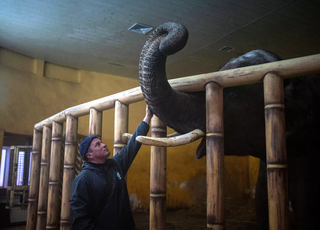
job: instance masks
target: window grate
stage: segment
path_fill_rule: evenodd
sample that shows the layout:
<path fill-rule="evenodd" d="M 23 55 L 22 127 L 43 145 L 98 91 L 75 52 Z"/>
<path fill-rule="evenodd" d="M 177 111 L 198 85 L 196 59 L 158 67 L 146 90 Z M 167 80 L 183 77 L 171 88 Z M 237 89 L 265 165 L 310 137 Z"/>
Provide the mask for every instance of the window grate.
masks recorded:
<path fill-rule="evenodd" d="M 23 151 L 19 151 L 18 158 L 17 170 L 17 174 L 16 185 L 21 186 L 23 185 L 24 164 L 25 152 Z"/>

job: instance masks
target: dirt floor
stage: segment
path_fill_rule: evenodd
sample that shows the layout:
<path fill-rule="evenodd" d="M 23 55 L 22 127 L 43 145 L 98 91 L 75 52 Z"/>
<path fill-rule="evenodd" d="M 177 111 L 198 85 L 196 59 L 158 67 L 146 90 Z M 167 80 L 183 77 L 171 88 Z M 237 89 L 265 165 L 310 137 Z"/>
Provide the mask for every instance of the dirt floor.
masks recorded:
<path fill-rule="evenodd" d="M 242 200 L 238 201 L 226 199 L 225 204 L 226 230 L 257 230 L 256 221 L 255 211 L 254 206 L 254 200 Z M 168 210 L 166 214 L 166 230 L 200 230 L 206 229 L 206 204 L 202 204 L 188 209 L 172 210 Z M 136 224 L 136 230 L 149 230 L 149 212 L 136 212 L 133 213 Z M 25 229 L 25 225 L 23 226 L 14 226 L 2 228 L 0 226 L 0 229 L 7 230 L 20 230 Z"/>
<path fill-rule="evenodd" d="M 230 200 L 226 199 L 225 206 L 226 230 L 257 230 L 254 204 L 254 200 L 242 200 L 238 201 Z M 166 220 L 166 230 L 200 230 L 206 229 L 206 204 L 202 204 L 188 209 L 172 210 L 167 211 Z M 149 230 L 149 214 L 146 212 L 135 212 L 134 217 L 136 224 L 136 230 Z"/>

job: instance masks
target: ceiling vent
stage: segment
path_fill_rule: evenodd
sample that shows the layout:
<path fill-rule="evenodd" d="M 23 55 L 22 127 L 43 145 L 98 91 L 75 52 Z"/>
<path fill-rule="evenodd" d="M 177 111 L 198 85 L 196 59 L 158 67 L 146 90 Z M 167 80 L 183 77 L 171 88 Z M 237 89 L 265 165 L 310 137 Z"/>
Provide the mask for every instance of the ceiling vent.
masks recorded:
<path fill-rule="evenodd" d="M 135 23 L 135 24 L 131 26 L 128 30 L 134 32 L 142 34 L 146 34 L 154 28 L 151 26 L 139 23 Z"/>
<path fill-rule="evenodd" d="M 233 47 L 225 46 L 221 48 L 220 47 L 219 51 L 230 52 L 235 49 Z"/>

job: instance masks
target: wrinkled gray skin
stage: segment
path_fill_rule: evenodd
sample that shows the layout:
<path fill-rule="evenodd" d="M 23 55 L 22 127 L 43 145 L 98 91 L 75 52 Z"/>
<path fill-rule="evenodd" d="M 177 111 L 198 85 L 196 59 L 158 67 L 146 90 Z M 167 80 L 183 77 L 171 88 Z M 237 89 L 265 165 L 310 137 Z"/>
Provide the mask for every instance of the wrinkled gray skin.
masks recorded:
<path fill-rule="evenodd" d="M 315 229 L 317 219 L 315 212 L 320 204 L 318 196 L 320 192 L 316 176 L 318 149 L 317 143 L 320 139 L 319 119 L 320 97 L 319 93 L 320 82 L 318 77 L 308 76 L 310 77 L 290 79 L 284 81 L 287 146 L 289 185 L 289 195 L 294 211 L 296 229 Z M 188 37 L 187 29 L 182 25 L 174 23 L 165 23 L 157 28 L 149 38 L 142 50 L 139 66 L 141 88 L 147 104 L 156 115 L 170 127 L 181 133 L 185 133 L 198 128 L 206 132 L 205 103 L 205 97 L 204 92 L 196 93 L 183 93 L 173 90 L 168 83 L 166 76 L 165 67 L 167 56 L 180 51 L 186 44 Z M 259 229 L 268 229 L 267 189 L 265 159 L 265 136 L 263 88 L 261 83 L 224 89 L 224 119 L 225 155 L 251 155 L 261 159 L 259 175 L 256 191 L 256 200 L 257 218 Z M 261 50 L 254 50 L 228 62 L 221 70 L 225 70 L 281 60 L 277 55 Z M 198 159 L 205 155 L 205 138 L 200 144 L 197 154 Z"/>

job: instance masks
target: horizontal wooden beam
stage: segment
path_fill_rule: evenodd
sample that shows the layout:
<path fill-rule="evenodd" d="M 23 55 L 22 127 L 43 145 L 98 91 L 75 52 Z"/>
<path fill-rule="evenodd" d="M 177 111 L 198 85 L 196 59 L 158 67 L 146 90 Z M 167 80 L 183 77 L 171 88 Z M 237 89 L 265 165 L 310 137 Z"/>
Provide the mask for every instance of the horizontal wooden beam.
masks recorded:
<path fill-rule="evenodd" d="M 90 113 L 90 109 L 93 108 L 99 111 L 102 111 L 112 109 L 115 107 L 115 101 L 119 101 L 124 104 L 128 105 L 132 103 L 138 102 L 143 100 L 143 96 L 140 87 L 138 87 L 128 90 L 115 94 L 95 100 L 82 104 L 69 108 L 46 119 L 40 122 L 35 125 L 35 129 L 40 130 L 41 132 L 43 124 L 50 127 L 53 121 L 60 123 L 66 122 L 66 115 L 70 115 L 74 117 L 79 117 L 87 115 Z"/>
<path fill-rule="evenodd" d="M 197 75 L 169 80 L 170 84 L 175 90 L 183 92 L 191 92 L 204 91 L 205 85 L 209 82 L 215 82 L 224 87 L 229 87 L 262 82 L 265 75 L 270 72 L 276 73 L 284 78 L 283 79 L 320 73 L 320 54 L 308 56 L 264 64 L 223 71 Z M 88 115 L 90 112 L 90 108 L 94 108 L 97 110 L 102 111 L 114 108 L 117 100 L 126 105 L 128 105 L 143 100 L 143 96 L 140 87 L 138 87 L 128 90 L 79 105 L 69 108 L 42 121 L 35 125 L 35 129 L 41 131 L 44 125 L 51 127 L 53 121 L 60 123 L 65 122 L 67 114 L 74 117 L 78 117 Z"/>

